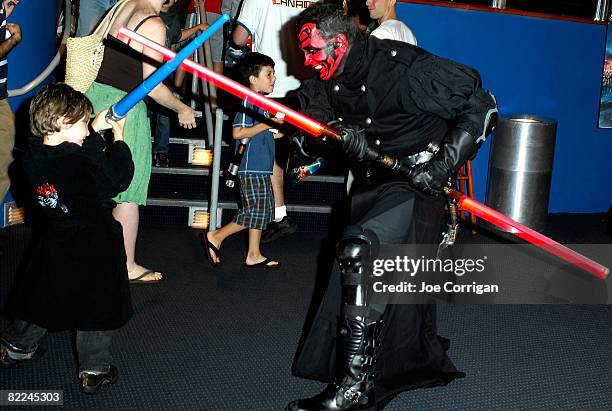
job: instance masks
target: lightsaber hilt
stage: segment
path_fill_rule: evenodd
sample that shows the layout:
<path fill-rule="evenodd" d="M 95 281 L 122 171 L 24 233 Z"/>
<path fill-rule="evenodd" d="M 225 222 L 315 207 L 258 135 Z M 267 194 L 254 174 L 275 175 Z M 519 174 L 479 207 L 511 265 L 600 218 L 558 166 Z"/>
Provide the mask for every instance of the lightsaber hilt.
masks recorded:
<path fill-rule="evenodd" d="M 406 177 L 408 177 L 410 172 L 411 167 L 408 166 L 398 159 L 394 157 L 387 154 L 382 153 L 372 146 L 368 146 L 366 153 L 364 158 L 369 161 L 374 162 L 380 165 Z"/>
<path fill-rule="evenodd" d="M 249 141 L 249 138 L 244 138 L 240 140 L 240 141 L 233 160 L 229 165 L 227 170 L 228 174 L 225 183 L 227 187 L 232 188 L 235 186 L 235 180 L 243 157 L 246 150 L 247 145 Z"/>
<path fill-rule="evenodd" d="M 374 162 L 392 170 L 393 171 L 399 173 L 404 176 L 409 176 L 410 167 L 405 164 L 398 159 L 390 155 L 381 153 L 375 146 L 369 145 L 367 148 L 364 158 L 369 161 Z M 337 140 L 342 140 L 341 133 L 340 131 L 328 125 L 323 125 L 321 135 L 323 138 L 328 137 Z"/>
<path fill-rule="evenodd" d="M 125 117 L 130 110 L 173 72 L 179 67 L 182 62 L 186 59 L 217 31 L 226 22 L 230 20 L 228 13 L 224 14 L 177 53 L 174 58 L 166 62 L 148 77 L 133 90 L 110 108 L 108 113 L 107 118 L 117 121 Z"/>
<path fill-rule="evenodd" d="M 125 115 L 121 116 L 117 115 L 115 111 L 115 105 L 112 105 L 108 110 L 106 116 L 107 119 L 117 122 L 118 121 L 125 117 L 128 114 L 126 113 Z"/>

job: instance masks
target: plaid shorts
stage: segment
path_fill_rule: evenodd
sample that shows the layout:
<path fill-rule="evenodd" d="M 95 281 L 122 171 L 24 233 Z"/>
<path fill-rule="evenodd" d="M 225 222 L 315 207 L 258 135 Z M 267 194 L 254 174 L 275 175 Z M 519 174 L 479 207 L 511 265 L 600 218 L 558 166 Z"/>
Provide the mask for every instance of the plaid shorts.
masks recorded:
<path fill-rule="evenodd" d="M 240 173 L 239 176 L 242 207 L 235 215 L 234 220 L 236 224 L 250 228 L 263 230 L 269 221 L 270 223 L 274 218 L 274 198 L 272 190 L 271 179 L 270 175 Z"/>

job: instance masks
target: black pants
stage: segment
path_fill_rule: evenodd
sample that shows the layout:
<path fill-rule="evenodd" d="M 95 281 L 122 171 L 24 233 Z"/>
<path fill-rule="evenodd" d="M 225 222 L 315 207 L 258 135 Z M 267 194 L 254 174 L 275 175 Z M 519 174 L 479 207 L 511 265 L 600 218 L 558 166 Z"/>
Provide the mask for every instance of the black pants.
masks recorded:
<path fill-rule="evenodd" d="M 79 363 L 79 373 L 87 372 L 96 374 L 108 372 L 112 358 L 110 349 L 112 337 L 116 330 L 94 331 L 86 331 L 76 330 L 76 345 Z M 15 320 L 2 334 L 2 343 L 7 349 L 11 358 L 20 360 L 24 360 L 32 358 L 38 346 L 38 342 L 48 330 L 34 324 L 19 320 Z"/>
<path fill-rule="evenodd" d="M 357 189 L 352 198 L 351 225 L 355 226 L 367 233 L 371 241 L 377 245 L 373 247 L 374 254 L 376 248 L 388 245 L 411 244 L 437 244 L 444 219 L 444 200 L 440 198 L 435 198 L 416 191 L 403 182 L 393 182 L 379 185 L 371 184 L 365 185 L 361 190 Z M 385 304 L 370 304 L 371 315 L 368 317 L 375 322 L 385 310 Z M 371 272 L 363 276 L 364 286 L 368 288 Z M 376 258 L 375 254 L 370 258 Z"/>

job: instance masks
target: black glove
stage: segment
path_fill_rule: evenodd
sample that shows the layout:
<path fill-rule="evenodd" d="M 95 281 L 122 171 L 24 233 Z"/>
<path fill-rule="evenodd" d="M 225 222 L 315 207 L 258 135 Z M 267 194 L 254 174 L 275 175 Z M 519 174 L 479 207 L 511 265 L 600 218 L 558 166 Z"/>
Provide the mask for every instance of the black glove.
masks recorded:
<path fill-rule="evenodd" d="M 227 48 L 225 58 L 225 67 L 229 69 L 233 69 L 247 54 L 247 46 L 239 46 L 234 43 L 230 41 Z"/>
<path fill-rule="evenodd" d="M 444 188 L 448 183 L 450 176 L 448 172 L 440 161 L 431 160 L 430 162 L 419 164 L 412 168 L 410 172 L 410 178 L 412 186 L 421 191 L 430 195 L 437 196 L 441 194 Z"/>
<path fill-rule="evenodd" d="M 442 150 L 435 155 L 433 159 L 426 163 L 417 165 L 411 169 L 410 174 L 411 184 L 416 188 L 426 193 L 436 196 L 442 193 L 443 189 L 448 183 L 449 179 L 454 175 L 456 171 L 475 155 L 478 149 L 478 145 L 475 138 L 467 132 L 461 129 L 453 129 L 448 133 L 443 142 Z"/>
<path fill-rule="evenodd" d="M 341 134 L 342 146 L 345 153 L 348 157 L 361 160 L 365 157 L 368 146 L 368 144 L 365 133 L 363 129 L 348 125 L 344 125 L 340 123 L 330 122 L 329 125 L 339 130 Z"/>

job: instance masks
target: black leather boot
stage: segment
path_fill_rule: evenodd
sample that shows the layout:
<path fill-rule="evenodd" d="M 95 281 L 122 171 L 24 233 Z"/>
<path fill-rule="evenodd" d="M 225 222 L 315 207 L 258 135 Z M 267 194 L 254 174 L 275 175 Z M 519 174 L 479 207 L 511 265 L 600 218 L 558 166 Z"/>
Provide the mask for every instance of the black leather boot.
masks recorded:
<path fill-rule="evenodd" d="M 379 346 L 378 339 L 382 325 L 382 320 L 374 323 L 367 324 L 357 319 L 340 318 L 339 323 L 338 335 L 339 341 L 336 376 L 333 383 L 329 384 L 321 393 L 311 398 L 296 400 L 287 405 L 286 411 L 323 411 L 374 410 L 376 403 L 374 396 L 374 373 L 373 368 L 375 361 L 375 350 Z"/>

